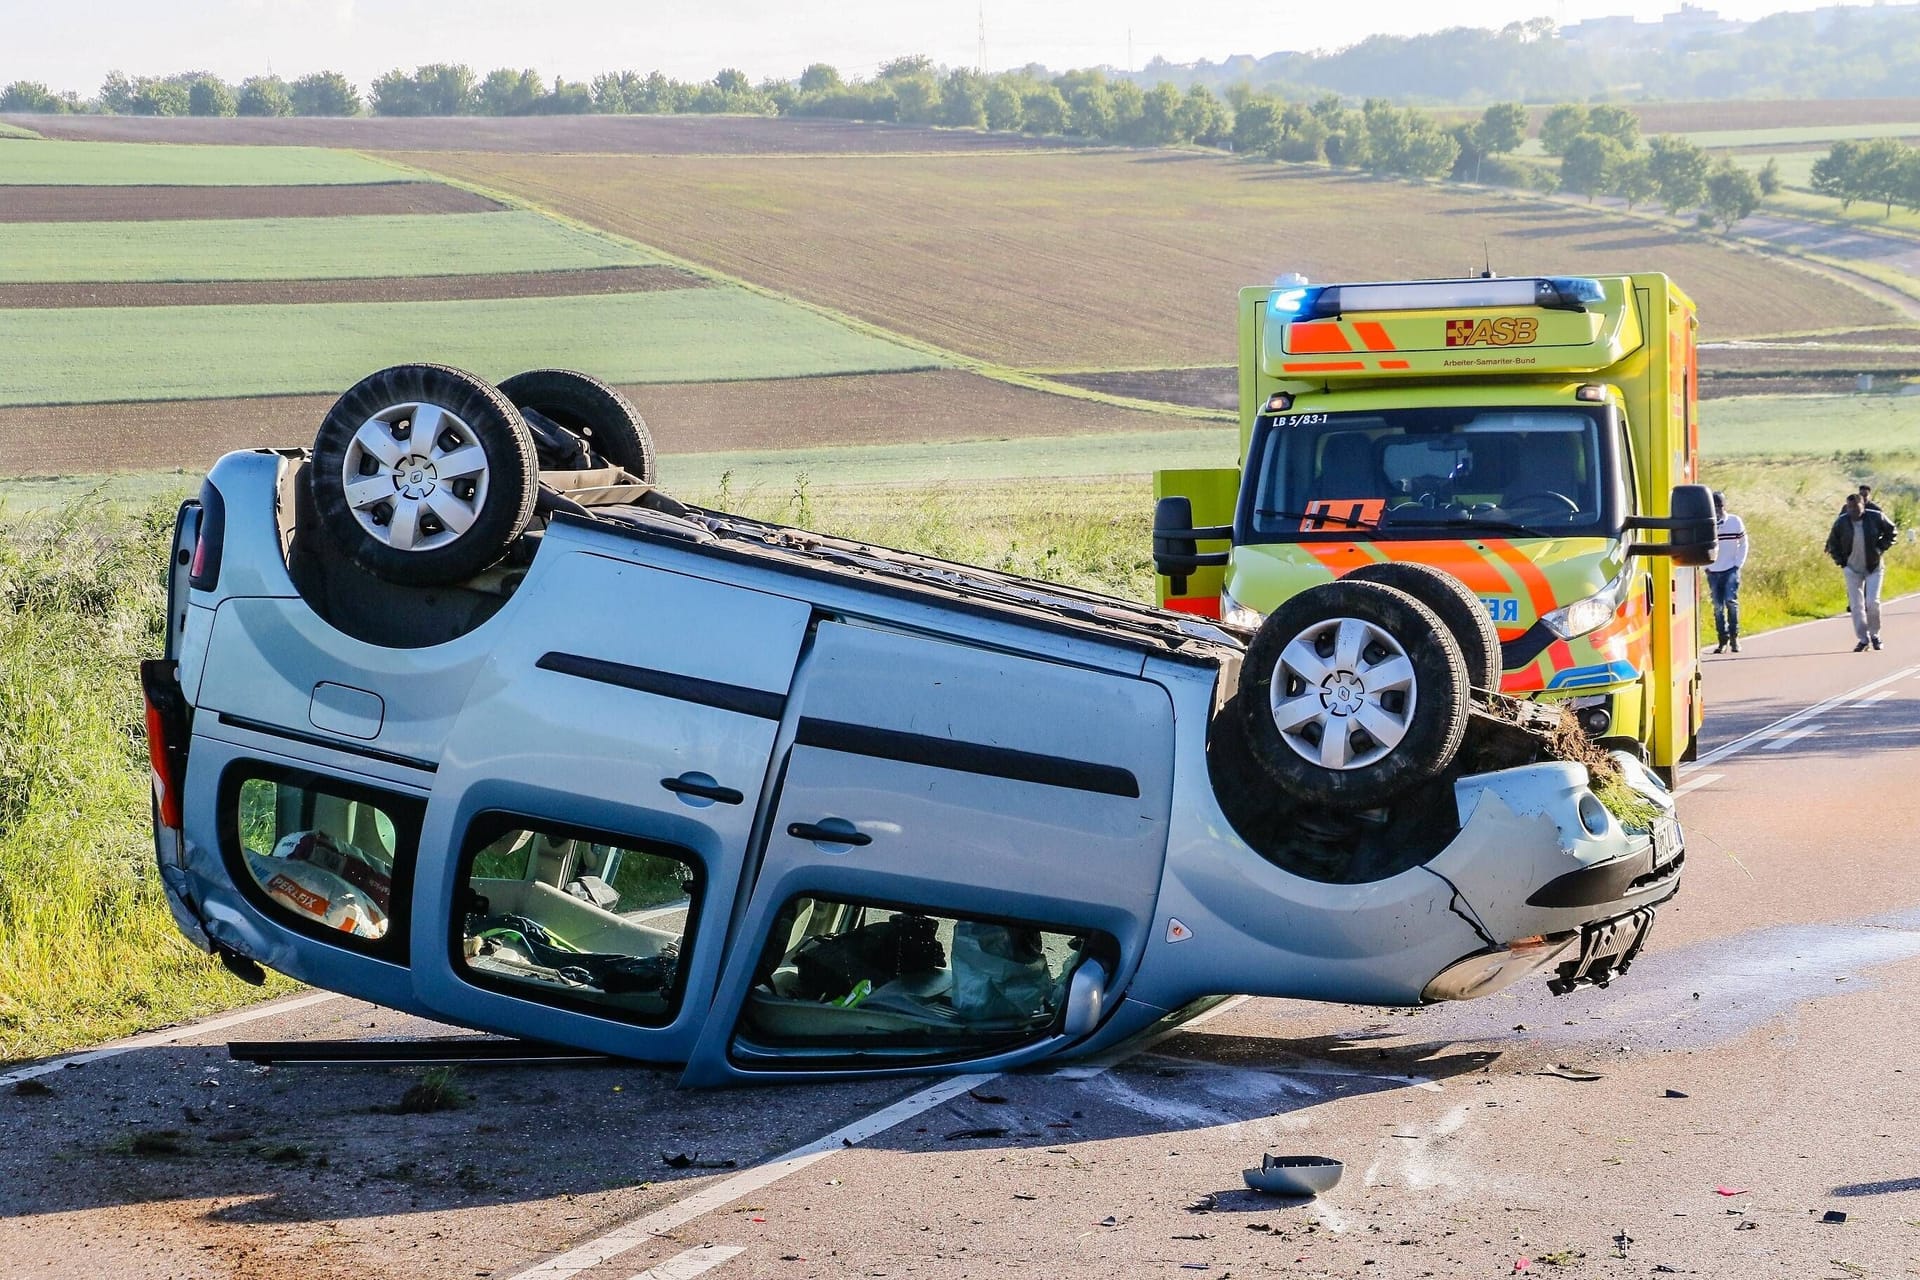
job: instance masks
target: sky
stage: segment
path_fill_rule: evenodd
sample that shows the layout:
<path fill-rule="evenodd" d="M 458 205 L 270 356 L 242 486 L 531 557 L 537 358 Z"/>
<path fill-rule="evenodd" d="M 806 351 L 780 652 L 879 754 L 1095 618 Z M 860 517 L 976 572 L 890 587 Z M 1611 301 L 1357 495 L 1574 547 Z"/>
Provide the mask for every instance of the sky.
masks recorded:
<path fill-rule="evenodd" d="M 26 78 L 91 97 L 110 69 L 136 76 L 205 69 L 233 82 L 269 70 L 289 79 L 317 70 L 339 70 L 364 89 L 379 74 L 428 62 L 464 62 L 479 70 L 533 67 L 546 78 L 587 79 L 602 70 L 660 70 L 683 80 L 707 80 L 723 67 L 738 67 L 753 79 L 794 77 L 810 62 L 829 62 L 849 76 L 869 74 L 891 56 L 922 53 L 949 67 L 975 65 L 982 7 L 974 0 L 542 0 L 138 0 L 0 0 L 0 84 Z M 1038 62 L 1058 71 L 1077 66 L 1140 67 L 1157 55 L 1173 62 L 1343 47 L 1374 33 L 1413 34 L 1457 25 L 1494 27 L 1541 15 L 1569 22 L 1621 13 L 1652 21 L 1679 0 L 1395 0 L 1353 0 L 1338 4 L 1236 0 L 985 0 L 986 66 L 993 71 Z M 1813 4 L 1762 0 L 1723 0 L 1713 5 L 1725 18 L 1748 18 Z"/>

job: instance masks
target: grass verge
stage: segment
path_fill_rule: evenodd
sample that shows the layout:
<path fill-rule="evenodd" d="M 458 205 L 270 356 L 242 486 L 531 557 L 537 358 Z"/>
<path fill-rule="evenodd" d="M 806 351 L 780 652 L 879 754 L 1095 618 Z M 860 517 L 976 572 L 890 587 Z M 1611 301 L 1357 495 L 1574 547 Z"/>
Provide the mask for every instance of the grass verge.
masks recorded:
<path fill-rule="evenodd" d="M 259 998 L 178 937 L 163 903 L 154 871 L 141 702 L 134 673 L 136 659 L 159 651 L 164 608 L 160 576 L 170 533 L 171 507 L 136 513 L 96 500 L 0 524 L 0 1060 L 40 1055 L 125 1034 Z M 268 993 L 290 989 L 277 981 Z"/>

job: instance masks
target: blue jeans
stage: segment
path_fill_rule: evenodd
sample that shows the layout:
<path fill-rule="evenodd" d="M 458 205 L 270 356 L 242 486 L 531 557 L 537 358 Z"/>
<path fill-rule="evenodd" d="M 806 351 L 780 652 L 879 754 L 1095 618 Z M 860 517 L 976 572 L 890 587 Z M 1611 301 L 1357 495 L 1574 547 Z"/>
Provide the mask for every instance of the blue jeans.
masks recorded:
<path fill-rule="evenodd" d="M 1726 571 L 1709 571 L 1705 574 L 1712 599 L 1716 632 L 1719 642 L 1723 644 L 1739 635 L 1739 609 L 1738 596 L 1741 570 L 1737 567 Z"/>

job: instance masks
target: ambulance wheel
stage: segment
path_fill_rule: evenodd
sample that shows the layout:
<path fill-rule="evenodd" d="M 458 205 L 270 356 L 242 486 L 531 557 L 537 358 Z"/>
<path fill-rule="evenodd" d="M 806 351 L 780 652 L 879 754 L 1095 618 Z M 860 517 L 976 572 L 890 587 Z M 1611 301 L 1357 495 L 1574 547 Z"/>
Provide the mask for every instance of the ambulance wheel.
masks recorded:
<path fill-rule="evenodd" d="M 1459 579 L 1440 569 L 1417 563 L 1388 561 L 1369 564 L 1347 574 L 1343 580 L 1373 582 L 1402 590 L 1424 604 L 1439 618 L 1460 647 L 1471 687 L 1497 691 L 1503 666 L 1499 636 L 1492 617 L 1483 602 Z"/>
<path fill-rule="evenodd" d="M 542 369 L 519 373 L 499 384 L 501 392 L 522 412 L 543 418 L 584 442 L 593 453 L 650 484 L 655 481 L 657 472 L 656 455 L 650 432 L 637 409 L 625 396 L 604 381 L 579 371 L 560 369 Z"/>
<path fill-rule="evenodd" d="M 309 474 L 315 506 L 330 538 L 351 561 L 384 580 L 407 585 L 443 585 L 465 581 L 497 561 L 521 534 L 532 515 L 538 490 L 538 468 L 532 439 L 518 411 L 496 388 L 470 373 L 440 365 L 406 364 L 375 372 L 347 391 L 331 408 L 317 432 Z"/>
<path fill-rule="evenodd" d="M 1459 645 L 1435 613 L 1407 592 L 1377 583 L 1342 580 L 1315 587 L 1286 601 L 1263 622 L 1244 658 L 1238 688 L 1248 747 L 1269 779 L 1303 801 L 1335 808 L 1373 808 L 1446 770 L 1459 749 L 1469 715 L 1469 680 Z"/>

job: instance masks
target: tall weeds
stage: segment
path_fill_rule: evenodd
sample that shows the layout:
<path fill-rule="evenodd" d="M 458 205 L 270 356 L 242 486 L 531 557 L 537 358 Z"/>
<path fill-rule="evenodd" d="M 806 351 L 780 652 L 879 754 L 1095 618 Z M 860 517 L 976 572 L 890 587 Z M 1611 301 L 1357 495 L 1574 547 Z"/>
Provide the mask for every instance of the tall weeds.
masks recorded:
<path fill-rule="evenodd" d="M 249 992 L 178 937 L 160 897 L 153 866 L 142 708 L 135 663 L 159 652 L 164 614 L 162 571 L 172 526 L 170 508 L 131 514 L 95 500 L 40 517 L 0 521 L 0 1060 L 36 1055 L 177 1019 L 246 998 Z"/>

